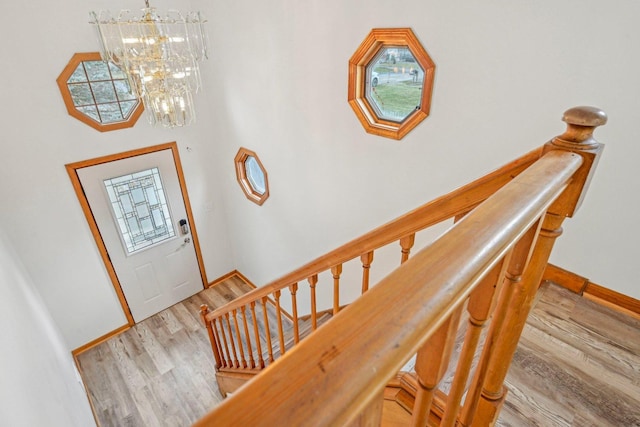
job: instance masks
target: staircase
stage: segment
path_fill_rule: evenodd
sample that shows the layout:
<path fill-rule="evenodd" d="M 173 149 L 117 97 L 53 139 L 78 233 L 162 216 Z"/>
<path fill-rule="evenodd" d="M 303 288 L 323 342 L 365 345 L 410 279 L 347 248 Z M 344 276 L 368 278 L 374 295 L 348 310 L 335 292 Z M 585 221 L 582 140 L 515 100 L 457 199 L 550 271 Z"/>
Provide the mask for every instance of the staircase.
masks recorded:
<path fill-rule="evenodd" d="M 405 415 L 409 425 L 492 425 L 497 418 L 506 393 L 503 382 L 556 238 L 562 233 L 562 220 L 573 215 L 579 206 L 603 147 L 592 138 L 593 129 L 607 121 L 603 111 L 588 107 L 579 107 L 566 111 L 563 120 L 569 124 L 565 133 L 497 170 L 446 195 L 432 201 L 328 253 L 277 280 L 253 291 L 210 313 L 205 305 L 200 311 L 210 337 L 221 392 L 238 391 L 196 425 L 276 425 L 287 419 L 287 425 L 389 425 L 393 416 Z M 373 287 L 369 282 L 374 254 L 399 243 L 399 265 Z M 360 267 L 359 298 L 347 305 L 340 301 L 342 281 L 343 267 L 357 262 Z M 447 233 L 410 257 L 418 233 L 446 220 L 454 223 Z M 327 307 L 318 307 L 318 295 L 332 295 L 331 318 L 321 327 Z M 412 356 L 416 359 L 413 373 L 398 372 Z M 304 307 L 309 323 L 300 323 L 299 307 Z M 445 392 L 439 388 L 448 372 L 452 373 Z M 291 312 L 282 309 L 284 292 Z M 458 335 L 464 336 L 458 350 L 454 352 Z M 250 378 L 254 378 L 246 387 L 238 388 Z M 269 365 L 274 365 L 260 375 L 255 375 Z"/>
<path fill-rule="evenodd" d="M 311 316 L 294 317 L 280 307 L 279 298 L 275 300 L 266 297 L 258 303 L 250 304 L 248 309 L 226 311 L 209 329 L 210 337 L 214 337 L 218 354 L 214 352 L 217 367 L 216 378 L 223 397 L 234 391 L 284 354 L 313 331 L 330 319 L 332 312 L 317 313 L 312 320 Z M 206 315 L 208 307 L 202 306 L 202 316 Z"/>

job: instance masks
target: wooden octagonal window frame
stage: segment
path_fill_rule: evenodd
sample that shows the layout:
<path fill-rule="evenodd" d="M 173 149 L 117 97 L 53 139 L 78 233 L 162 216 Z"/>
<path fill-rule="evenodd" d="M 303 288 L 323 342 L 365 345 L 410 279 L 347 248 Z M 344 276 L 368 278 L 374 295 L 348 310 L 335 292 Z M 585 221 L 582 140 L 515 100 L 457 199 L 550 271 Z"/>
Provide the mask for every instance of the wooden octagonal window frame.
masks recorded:
<path fill-rule="evenodd" d="M 234 159 L 237 180 L 247 198 L 258 205 L 262 205 L 269 196 L 269 189 L 267 172 L 259 158 L 254 151 L 241 147 L 237 153 Z M 247 160 L 252 159 L 256 160 L 254 164 L 257 166 L 263 175 L 264 181 L 264 191 L 260 191 L 261 189 L 257 188 L 250 175 L 247 171 Z"/>
<path fill-rule="evenodd" d="M 429 115 L 435 71 L 435 64 L 410 28 L 392 28 L 388 29 L 373 29 L 361 44 L 349 61 L 348 101 L 360 121 L 367 132 L 373 134 L 399 140 L 414 128 Z M 393 47 L 409 49 L 413 57 L 424 73 L 420 105 L 402 121 L 393 121 L 379 117 L 376 107 L 372 106 L 366 96 L 366 91 L 370 84 L 368 76 L 367 67 L 374 61 L 382 50 Z"/>
<path fill-rule="evenodd" d="M 97 52 L 91 52 L 87 53 L 75 53 L 69 62 L 56 80 L 69 115 L 101 132 L 109 131 L 126 128 L 134 126 L 144 110 L 143 104 L 138 97 L 132 96 L 126 100 L 119 97 L 119 88 L 116 87 L 116 83 L 123 82 L 129 83 L 126 77 L 114 77 L 112 73 L 112 67 L 119 68 L 111 63 L 109 67 L 110 78 L 99 80 L 92 80 L 90 76 L 86 76 L 86 81 L 73 82 L 72 77 L 80 65 L 86 62 L 102 61 L 101 55 Z M 78 109 L 83 107 L 88 108 L 95 107 L 98 118 L 101 117 L 99 111 L 101 106 L 108 104 L 114 105 L 118 107 L 122 114 L 121 104 L 131 102 L 135 99 L 136 103 L 128 112 L 123 120 L 104 123 Z M 88 95 L 92 98 L 92 103 L 90 102 L 85 105 L 76 105 L 70 87 L 78 84 L 82 84 L 86 86 Z M 111 101 L 105 101 L 98 99 L 93 89 L 94 85 L 104 84 L 113 86 L 113 95 L 115 99 Z"/>

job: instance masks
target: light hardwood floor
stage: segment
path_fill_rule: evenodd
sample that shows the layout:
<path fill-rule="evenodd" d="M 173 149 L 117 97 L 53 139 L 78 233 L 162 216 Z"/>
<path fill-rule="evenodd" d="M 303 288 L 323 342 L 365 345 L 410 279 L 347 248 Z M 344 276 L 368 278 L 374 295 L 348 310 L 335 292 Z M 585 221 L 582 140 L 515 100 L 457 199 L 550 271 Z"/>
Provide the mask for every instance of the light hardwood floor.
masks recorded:
<path fill-rule="evenodd" d="M 640 426 L 640 321 L 618 313 L 587 300 L 555 285 L 546 285 L 541 288 L 538 300 L 530 316 L 507 380 L 509 393 L 498 423 L 502 426 L 608 426 L 625 427 Z M 210 410 L 222 399 L 216 385 L 213 359 L 207 334 L 200 322 L 198 312 L 200 304 L 206 303 L 215 308 L 251 289 L 237 277 L 233 277 L 182 302 L 144 321 L 127 331 L 79 355 L 78 363 L 100 426 L 187 426 Z"/>
<path fill-rule="evenodd" d="M 542 287 L 537 302 L 529 317 L 507 378 L 509 393 L 498 424 L 505 426 L 574 426 L 623 427 L 640 426 L 640 321 L 607 308 L 579 296 L 563 288 L 553 285 Z"/>
<path fill-rule="evenodd" d="M 215 366 L 208 336 L 199 316 L 200 305 L 207 303 L 212 310 L 252 289 L 237 277 L 233 277 L 139 323 L 132 328 L 77 356 L 79 368 L 99 425 L 103 427 L 112 426 L 169 426 L 173 427 L 190 425 L 222 400 L 215 378 Z"/>

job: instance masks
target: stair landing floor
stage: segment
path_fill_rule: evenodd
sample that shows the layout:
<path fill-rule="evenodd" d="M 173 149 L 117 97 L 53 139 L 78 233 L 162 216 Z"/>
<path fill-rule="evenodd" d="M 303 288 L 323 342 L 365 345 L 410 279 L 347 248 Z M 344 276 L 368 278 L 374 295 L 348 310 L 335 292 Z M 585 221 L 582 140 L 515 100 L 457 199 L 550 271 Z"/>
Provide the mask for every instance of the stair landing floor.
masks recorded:
<path fill-rule="evenodd" d="M 500 426 L 640 426 L 640 320 L 629 317 L 592 302 L 555 285 L 546 285 L 541 288 L 538 300 L 529 318 L 507 379 L 509 393 L 498 422 Z M 172 426 L 189 426 L 223 400 L 216 385 L 214 362 L 207 333 L 199 318 L 199 306 L 205 302 L 213 310 L 252 288 L 235 276 L 135 325 L 130 329 L 78 355 L 78 365 L 99 426 Z"/>

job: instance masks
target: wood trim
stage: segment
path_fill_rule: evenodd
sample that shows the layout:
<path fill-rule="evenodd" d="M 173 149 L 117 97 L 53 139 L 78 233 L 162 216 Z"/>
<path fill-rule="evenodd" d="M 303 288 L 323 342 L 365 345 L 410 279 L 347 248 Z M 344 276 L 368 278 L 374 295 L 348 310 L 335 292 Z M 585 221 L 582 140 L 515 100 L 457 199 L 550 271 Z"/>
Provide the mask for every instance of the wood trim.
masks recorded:
<path fill-rule="evenodd" d="M 183 172 L 178 152 L 176 141 L 104 156 L 72 163 L 65 165 L 69 177 L 99 251 L 101 257 L 127 320 L 129 326 L 133 326 L 135 323 L 116 273 L 101 235 L 80 181 L 77 170 L 83 168 L 170 149 L 172 153 L 189 223 L 191 227 L 191 233 L 197 260 L 200 271 L 203 289 L 206 288 L 207 281 L 205 269 L 194 219 L 190 204 Z"/>
<path fill-rule="evenodd" d="M 246 283 L 246 284 L 255 289 L 257 286 L 247 278 L 247 277 L 237 270 L 234 270 L 235 275 L 237 276 Z"/>
<path fill-rule="evenodd" d="M 234 158 L 235 167 L 237 180 L 241 187 L 243 192 L 248 199 L 260 206 L 264 203 L 269 196 L 268 174 L 264 166 L 258 156 L 254 151 L 241 147 Z M 265 189 L 264 193 L 258 193 L 252 186 L 247 174 L 245 162 L 248 157 L 253 157 L 257 163 L 264 176 Z"/>
<path fill-rule="evenodd" d="M 105 244 L 103 240 L 83 189 L 77 171 L 79 168 L 72 164 L 66 165 L 67 171 L 88 224 L 90 231 L 93 236 L 99 252 L 113 286 L 126 318 L 129 326 L 133 326 L 135 323 L 119 281 L 114 267 L 111 261 Z"/>
<path fill-rule="evenodd" d="M 640 319 L 640 301 L 634 298 L 620 293 L 594 283 L 583 277 L 569 271 L 556 266 L 552 264 L 548 264 L 543 276 L 542 281 L 549 281 L 566 288 L 590 300 L 636 318 Z"/>
<path fill-rule="evenodd" d="M 230 278 L 238 275 L 238 274 L 237 270 L 234 270 L 221 276 L 208 283 L 207 288 L 213 287 L 214 286 L 225 281 Z"/>
<path fill-rule="evenodd" d="M 548 264 L 543 274 L 542 282 L 545 281 L 550 281 L 568 289 L 577 294 L 582 294 L 589 282 L 588 279 L 551 264 Z"/>
<path fill-rule="evenodd" d="M 631 316 L 637 319 L 640 319 L 640 301 L 633 298 L 593 283 L 589 282 L 583 294 L 583 297 L 598 303 Z"/>
<path fill-rule="evenodd" d="M 227 280 L 233 277 L 237 277 L 244 282 L 253 289 L 255 289 L 258 287 L 253 283 L 245 276 L 239 271 L 234 269 L 228 273 L 214 280 L 208 284 L 207 288 L 214 286 Z"/>
<path fill-rule="evenodd" d="M 349 60 L 348 91 L 347 100 L 367 133 L 399 140 L 412 130 L 429 115 L 435 74 L 435 64 L 410 28 L 375 28 L 369 33 Z M 382 49 L 397 46 L 409 48 L 415 59 L 424 72 L 422 94 L 420 108 L 409 114 L 401 123 L 387 120 L 378 116 L 378 112 L 371 105 L 365 94 L 366 86 L 366 69 L 371 62 Z"/>
<path fill-rule="evenodd" d="M 413 372 L 400 371 L 393 379 L 391 379 L 385 388 L 384 396 L 384 400 L 395 402 L 397 404 L 409 413 L 412 414 L 418 387 L 419 387 L 417 375 Z M 429 416 L 429 421 L 426 425 L 433 426 L 440 425 L 445 412 L 447 396 L 440 389 L 436 389 L 434 393 L 432 405 Z"/>
<path fill-rule="evenodd" d="M 85 61 L 101 61 L 102 59 L 99 52 L 90 52 L 88 53 L 78 53 L 74 54 L 57 79 L 57 83 L 69 115 L 97 130 L 103 132 L 128 128 L 134 126 L 144 110 L 143 101 L 138 97 L 137 104 L 129 116 L 129 117 L 122 121 L 113 123 L 108 123 L 104 124 L 92 119 L 88 116 L 77 109 L 70 93 L 67 83 L 79 64 Z"/>
<path fill-rule="evenodd" d="M 190 231 L 193 242 L 202 282 L 203 288 L 206 288 L 206 284 L 208 283 L 203 259 L 200 247 L 196 224 L 194 219 L 188 192 L 178 148 L 176 142 L 169 143 L 174 158 L 174 162 L 181 189 L 182 195 L 188 219 L 191 230 Z"/>
<path fill-rule="evenodd" d="M 128 324 L 120 327 L 114 330 L 79 347 L 72 351 L 72 354 L 74 358 L 86 351 L 129 329 L 132 327 Z"/>

